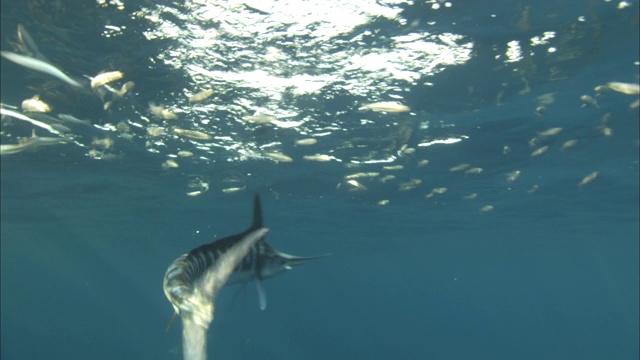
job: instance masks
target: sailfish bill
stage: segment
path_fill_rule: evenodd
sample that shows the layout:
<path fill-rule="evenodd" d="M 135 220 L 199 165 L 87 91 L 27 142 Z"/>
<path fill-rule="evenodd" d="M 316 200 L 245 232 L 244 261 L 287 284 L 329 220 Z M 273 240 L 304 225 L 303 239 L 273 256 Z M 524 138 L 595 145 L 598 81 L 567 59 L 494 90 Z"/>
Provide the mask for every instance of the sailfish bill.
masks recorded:
<path fill-rule="evenodd" d="M 44 73 L 57 78 L 62 81 L 74 87 L 83 88 L 82 84 L 68 76 L 59 69 L 49 63 L 39 59 L 6 51 L 0 51 L 0 56 L 1 56 L 17 64 L 31 69 L 40 72 Z"/>
<path fill-rule="evenodd" d="M 262 280 L 274 276 L 307 260 L 319 258 L 327 255 L 304 257 L 287 254 L 277 250 L 268 244 L 264 239 L 267 230 L 263 227 L 263 220 L 260 197 L 256 195 L 254 199 L 253 218 L 251 226 L 244 232 L 226 237 L 213 242 L 196 248 L 174 260 L 165 273 L 163 284 L 165 294 L 175 310 L 174 318 L 186 311 L 193 312 L 193 297 L 203 279 L 217 272 L 216 267 L 221 262 L 227 262 L 228 252 L 236 250 L 236 245 L 248 238 L 257 238 L 232 268 L 223 281 L 221 285 L 243 283 L 255 280 L 257 288 L 260 308 L 264 310 L 267 304 L 266 297 L 262 284 Z"/>

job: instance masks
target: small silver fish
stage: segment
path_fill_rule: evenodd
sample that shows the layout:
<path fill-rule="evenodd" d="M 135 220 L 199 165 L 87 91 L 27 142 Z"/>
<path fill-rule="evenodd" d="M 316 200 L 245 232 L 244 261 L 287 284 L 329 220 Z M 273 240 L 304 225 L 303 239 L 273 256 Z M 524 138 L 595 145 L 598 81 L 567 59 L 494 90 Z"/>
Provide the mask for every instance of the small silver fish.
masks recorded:
<path fill-rule="evenodd" d="M 583 106 L 587 105 L 592 107 L 599 108 L 599 106 L 594 98 L 588 95 L 582 95 L 580 98 L 580 99 L 584 104 Z"/>
<path fill-rule="evenodd" d="M 265 152 L 265 156 L 266 156 L 278 162 L 293 162 L 293 159 L 289 156 L 286 155 L 282 153 L 274 152 Z"/>
<path fill-rule="evenodd" d="M 617 92 L 628 95 L 636 95 L 640 94 L 640 84 L 625 83 L 619 82 L 610 82 L 605 85 L 610 89 Z"/>
<path fill-rule="evenodd" d="M 313 145 L 317 143 L 317 140 L 313 138 L 309 138 L 305 139 L 301 139 L 296 141 L 295 144 L 301 146 L 306 146 Z"/>
<path fill-rule="evenodd" d="M 188 103 L 198 103 L 203 101 L 207 99 L 211 96 L 213 95 L 214 91 L 210 89 L 208 89 L 197 93 L 189 97 L 188 101 L 190 102 Z"/>
<path fill-rule="evenodd" d="M 113 71 L 109 72 L 102 73 L 97 75 L 91 79 L 91 88 L 93 89 L 123 78 L 124 74 L 119 71 Z"/>
<path fill-rule="evenodd" d="M 578 184 L 579 187 L 581 187 L 590 183 L 596 179 L 598 177 L 599 173 L 596 171 L 593 172 L 589 174 L 581 180 Z"/>
<path fill-rule="evenodd" d="M 88 120 L 82 120 L 74 117 L 74 116 L 67 114 L 58 114 L 57 117 L 64 122 L 76 124 L 87 126 L 91 126 L 91 122 Z"/>
<path fill-rule="evenodd" d="M 43 113 L 50 112 L 52 109 L 48 104 L 41 100 L 38 95 L 36 95 L 29 99 L 25 99 L 21 104 L 22 110 L 26 112 L 39 112 Z"/>
<path fill-rule="evenodd" d="M 407 106 L 397 102 L 378 102 L 374 103 L 365 104 L 357 109 L 361 111 L 370 110 L 378 112 L 394 113 L 398 113 L 409 112 L 411 109 Z"/>
<path fill-rule="evenodd" d="M 332 156 L 323 154 L 316 154 L 314 155 L 306 155 L 302 158 L 310 161 L 327 162 L 332 160 L 336 160 L 336 158 Z"/>
<path fill-rule="evenodd" d="M 168 109 L 167 109 L 162 105 L 154 105 L 156 104 L 152 102 L 150 103 L 149 104 L 149 112 L 153 115 L 159 118 L 167 120 L 174 120 L 178 118 L 178 117 L 175 113 Z"/>
<path fill-rule="evenodd" d="M 179 135 L 190 138 L 194 139 L 203 140 L 208 140 L 212 138 L 212 136 L 203 132 L 193 130 L 189 130 L 177 128 L 174 128 L 174 132 Z"/>
<path fill-rule="evenodd" d="M 272 122 L 276 120 L 277 119 L 275 116 L 271 115 L 254 115 L 252 116 L 244 116 L 243 119 L 245 121 L 260 124 L 267 124 Z"/>

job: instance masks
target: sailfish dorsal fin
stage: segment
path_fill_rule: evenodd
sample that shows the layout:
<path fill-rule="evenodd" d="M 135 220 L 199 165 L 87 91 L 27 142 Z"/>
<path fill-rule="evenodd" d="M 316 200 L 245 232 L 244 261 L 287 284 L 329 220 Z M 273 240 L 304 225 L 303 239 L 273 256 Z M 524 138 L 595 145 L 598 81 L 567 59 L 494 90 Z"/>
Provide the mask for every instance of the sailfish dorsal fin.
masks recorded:
<path fill-rule="evenodd" d="M 258 229 L 263 227 L 263 220 L 261 206 L 261 202 L 260 198 L 258 194 L 256 194 L 254 198 L 254 202 L 253 221 L 250 230 L 253 230 Z"/>

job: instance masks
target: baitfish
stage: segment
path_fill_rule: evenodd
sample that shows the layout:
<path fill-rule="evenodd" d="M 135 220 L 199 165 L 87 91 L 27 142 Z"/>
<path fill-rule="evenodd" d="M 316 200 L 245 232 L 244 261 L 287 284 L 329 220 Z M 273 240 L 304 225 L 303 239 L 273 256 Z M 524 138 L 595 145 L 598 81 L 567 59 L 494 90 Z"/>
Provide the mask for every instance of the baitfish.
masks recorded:
<path fill-rule="evenodd" d="M 124 75 L 121 71 L 112 71 L 110 72 L 105 72 L 97 75 L 91 79 L 91 88 L 94 89 L 112 82 L 118 80 L 122 79 Z"/>
<path fill-rule="evenodd" d="M 192 293 L 197 290 L 197 285 L 207 273 L 221 261 L 223 261 L 227 253 L 236 245 L 259 230 L 263 228 L 263 220 L 260 197 L 256 195 L 254 199 L 253 221 L 249 229 L 241 233 L 222 238 L 214 242 L 196 248 L 174 260 L 169 267 L 164 276 L 163 286 L 165 294 L 175 310 L 174 318 L 184 310 L 189 312 L 189 299 Z M 301 257 L 287 254 L 277 250 L 271 246 L 261 237 L 247 252 L 235 267 L 226 280 L 226 284 L 237 284 L 252 281 L 256 282 L 259 299 L 259 305 L 262 310 L 266 309 L 267 301 L 262 284 L 263 280 L 272 277 L 305 261 L 325 256 Z"/>
<path fill-rule="evenodd" d="M 375 103 L 366 104 L 358 108 L 359 111 L 370 110 L 378 112 L 396 113 L 409 112 L 410 108 L 407 106 L 397 102 L 377 102 Z"/>

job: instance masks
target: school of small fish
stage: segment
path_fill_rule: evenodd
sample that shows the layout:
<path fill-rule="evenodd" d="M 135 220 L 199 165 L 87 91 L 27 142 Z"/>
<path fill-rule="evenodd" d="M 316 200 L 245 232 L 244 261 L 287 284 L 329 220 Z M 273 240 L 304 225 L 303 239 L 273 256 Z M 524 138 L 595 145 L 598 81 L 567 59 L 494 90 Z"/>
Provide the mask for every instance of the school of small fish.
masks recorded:
<path fill-rule="evenodd" d="M 226 94 L 213 83 L 199 88 L 184 89 L 181 102 L 173 103 L 166 99 L 148 102 L 139 119 L 125 119 L 114 125 L 66 113 L 56 113 L 56 99 L 34 91 L 17 106 L 4 104 L 0 108 L 4 125 L 11 119 L 31 125 L 31 136 L 15 136 L 12 143 L 5 143 L 10 137 L 3 137 L 0 152 L 4 156 L 39 150 L 45 147 L 62 147 L 71 145 L 80 148 L 90 160 L 121 160 L 126 155 L 118 150 L 122 142 L 143 139 L 149 153 L 160 154 L 170 144 L 179 144 L 155 165 L 164 172 L 173 173 L 211 160 L 211 155 L 222 149 L 230 151 L 229 161 L 248 160 L 270 164 L 283 171 L 305 165 L 344 170 L 344 176 L 336 179 L 335 188 L 360 197 L 380 189 L 406 194 L 420 194 L 421 200 L 441 204 L 454 198 L 476 203 L 484 195 L 465 185 L 491 181 L 507 189 L 515 188 L 525 178 L 536 176 L 520 164 L 507 170 L 494 168 L 491 163 L 475 164 L 464 158 L 449 164 L 439 161 L 431 150 L 467 141 L 471 136 L 451 133 L 445 136 L 431 136 L 427 130 L 420 136 L 412 129 L 392 140 L 382 138 L 368 140 L 372 144 L 378 141 L 385 144 L 384 150 L 369 150 L 367 140 L 357 138 L 345 140 L 343 148 L 328 148 L 337 125 L 329 123 L 323 131 L 310 132 L 297 129 L 314 118 L 274 107 L 265 107 L 243 100 L 235 104 L 237 112 L 227 118 L 210 118 L 190 123 L 188 117 L 189 111 L 205 112 L 219 104 Z M 58 67 L 41 53 L 25 26 L 18 25 L 16 51 L 1 51 L 0 56 L 6 60 L 99 101 L 106 112 L 123 105 L 134 93 L 135 83 L 127 79 L 130 73 L 116 68 L 98 69 L 91 75 L 76 76 L 70 70 Z M 542 163 L 553 157 L 569 156 L 588 143 L 555 118 L 554 105 L 563 94 L 548 93 L 537 96 L 531 116 L 541 124 L 531 131 L 529 140 L 507 144 L 497 144 L 495 152 L 486 155 L 493 158 L 509 159 L 524 154 L 530 163 Z M 361 127 L 383 122 L 391 128 L 414 122 L 419 116 L 400 95 L 374 97 L 373 101 L 357 101 L 343 111 L 356 114 Z M 594 87 L 592 92 L 572 97 L 578 111 L 602 111 L 609 97 L 617 95 L 636 97 L 629 105 L 630 110 L 638 108 L 639 84 L 611 81 Z M 189 197 L 201 196 L 211 190 L 225 194 L 244 192 L 248 187 L 244 176 L 225 178 L 218 183 L 209 178 L 189 175 L 185 193 Z M 221 145 L 241 136 L 240 131 L 215 132 L 206 126 L 212 123 L 225 123 L 239 126 L 256 138 L 282 130 L 283 136 L 274 141 L 265 140 L 253 147 L 227 146 Z M 594 129 L 602 139 L 616 135 L 608 113 Z M 596 170 L 574 181 L 580 189 L 590 186 L 602 175 Z M 451 183 L 436 183 L 429 177 L 434 168 L 450 175 Z M 473 205 L 474 211 L 486 213 L 500 210 L 492 204 Z M 380 206 L 396 204 L 388 192 L 373 202 Z M 530 195 L 546 189 L 537 184 L 529 185 L 520 191 Z M 420 124 L 420 129 L 429 129 L 429 121 Z M 521 95 L 531 91 L 527 84 Z M 353 150 L 354 155 L 349 155 L 344 149 Z M 44 136 L 45 131 L 53 136 Z"/>

